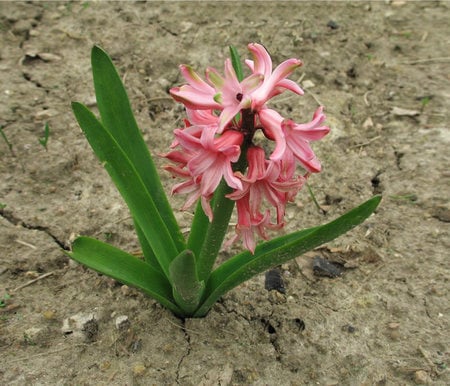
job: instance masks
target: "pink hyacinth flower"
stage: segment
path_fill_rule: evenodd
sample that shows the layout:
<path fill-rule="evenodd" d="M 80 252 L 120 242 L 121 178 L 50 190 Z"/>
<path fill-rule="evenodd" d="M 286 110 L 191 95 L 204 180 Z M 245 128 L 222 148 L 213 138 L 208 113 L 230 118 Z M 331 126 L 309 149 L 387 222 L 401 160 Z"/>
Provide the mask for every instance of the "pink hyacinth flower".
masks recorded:
<path fill-rule="evenodd" d="M 304 178 L 300 176 L 286 180 L 281 179 L 282 166 L 281 162 L 266 160 L 264 150 L 256 146 L 249 148 L 247 153 L 248 165 L 247 175 L 243 176 L 240 172 L 235 174 L 241 178 L 243 188 L 236 190 L 232 193 L 226 196 L 233 200 L 240 200 L 248 196 L 250 214 L 251 218 L 258 218 L 258 215 L 261 211 L 262 204 L 264 197 L 277 210 L 277 224 L 283 224 L 286 202 L 294 197 L 297 192 L 302 188 L 304 182 Z"/>
<path fill-rule="evenodd" d="M 221 133 L 226 126 L 241 110 L 250 108 L 252 101 L 251 95 L 254 90 L 258 88 L 263 80 L 263 74 L 253 74 L 239 82 L 237 76 L 230 59 L 226 59 L 225 64 L 225 78 L 221 77 L 215 69 L 211 68 L 207 68 L 207 77 L 211 84 L 214 84 L 217 93 L 214 97 L 215 100 L 221 104 L 223 110 L 220 112 L 218 133 Z"/>
<path fill-rule="evenodd" d="M 246 60 L 246 63 L 254 74 L 264 74 L 264 80 L 262 84 L 251 95 L 252 102 L 251 107 L 255 112 L 262 108 L 267 101 L 287 89 L 299 95 L 303 95 L 303 90 L 293 81 L 286 78 L 297 68 L 303 65 L 301 60 L 293 58 L 285 61 L 278 65 L 272 73 L 272 61 L 270 56 L 266 49 L 261 45 L 256 43 L 252 43 L 247 46 L 253 56 L 254 60 Z"/>
<path fill-rule="evenodd" d="M 226 244 L 227 247 L 240 239 L 242 239 L 244 245 L 253 255 L 256 247 L 255 232 L 262 238 L 266 240 L 269 239 L 265 229 L 278 229 L 283 225 L 272 224 L 270 221 L 270 213 L 268 209 L 264 215 L 260 213 L 256 213 L 254 216 L 251 214 L 248 195 L 241 198 L 236 203 L 238 222 L 235 228 L 236 233 Z"/>
<path fill-rule="evenodd" d="M 285 120 L 282 124 L 282 128 L 288 148 L 304 168 L 310 172 L 317 173 L 321 171 L 321 165 L 314 153 L 310 145 L 310 141 L 315 141 L 319 140 L 329 133 L 330 127 L 322 125 L 326 118 L 325 114 L 323 114 L 323 106 L 320 106 L 315 112 L 311 122 L 304 124 L 297 124 L 291 120 Z"/>
<path fill-rule="evenodd" d="M 186 193 L 190 194 L 183 209 L 188 209 L 201 195 L 203 208 L 208 217 L 212 220 L 212 211 L 208 203 L 223 177 L 229 186 L 235 189 L 242 189 L 242 182 L 233 174 L 232 163 L 237 162 L 240 155 L 240 146 L 243 140 L 243 134 L 237 131 L 227 130 L 220 137 L 215 138 L 216 126 L 205 126 L 201 128 L 200 137 L 196 136 L 197 131 L 191 130 L 194 134 L 190 133 L 189 129 L 197 127 L 193 126 L 183 130 L 177 129 L 175 133 L 177 145 L 181 147 L 182 151 L 175 150 L 163 156 L 180 165 L 176 167 L 172 166 L 167 168 L 173 175 L 186 178 L 186 181 L 173 187 L 172 193 Z"/>
<path fill-rule="evenodd" d="M 318 140 L 324 137 L 330 131 L 329 127 L 322 125 L 326 117 L 323 113 L 323 107 L 321 106 L 315 111 L 312 122 L 304 124 L 297 124 L 291 120 L 287 120 L 274 110 L 266 109 L 261 110 L 258 116 L 262 125 L 265 135 L 276 142 L 276 146 L 274 151 L 270 157 L 273 160 L 278 160 L 288 156 L 287 153 L 291 153 L 308 172 L 316 173 L 321 171 L 321 166 L 310 145 L 309 142 Z"/>

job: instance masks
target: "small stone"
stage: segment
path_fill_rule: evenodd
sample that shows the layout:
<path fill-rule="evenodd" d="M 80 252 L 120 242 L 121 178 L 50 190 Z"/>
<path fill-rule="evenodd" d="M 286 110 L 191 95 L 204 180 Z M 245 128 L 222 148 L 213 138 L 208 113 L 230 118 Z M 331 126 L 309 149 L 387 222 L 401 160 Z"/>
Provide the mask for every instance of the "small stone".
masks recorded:
<path fill-rule="evenodd" d="M 35 327 L 31 327 L 24 331 L 24 335 L 25 339 L 29 342 L 33 342 L 38 338 L 42 331 L 42 328 Z"/>
<path fill-rule="evenodd" d="M 126 285 L 122 285 L 120 289 L 121 293 L 125 296 L 130 296 L 132 291 L 131 292 L 131 288 Z"/>
<path fill-rule="evenodd" d="M 54 62 L 62 60 L 62 57 L 56 54 L 49 53 L 45 52 L 38 54 L 39 58 L 43 60 L 45 62 Z"/>
<path fill-rule="evenodd" d="M 95 314 L 92 313 L 88 314 L 82 314 L 80 313 L 67 318 L 63 321 L 63 325 L 61 329 L 64 335 L 71 335 L 86 342 L 92 342 L 96 340 L 98 333 L 98 323 Z"/>
<path fill-rule="evenodd" d="M 43 317 L 47 320 L 51 320 L 55 319 L 56 313 L 55 311 L 51 310 L 46 310 L 42 312 Z"/>
<path fill-rule="evenodd" d="M 146 369 L 145 365 L 141 363 L 138 363 L 133 366 L 133 372 L 134 376 L 143 376 L 146 370 Z"/>
<path fill-rule="evenodd" d="M 406 4 L 407 2 L 404 0 L 392 0 L 391 5 L 394 7 L 400 7 Z"/>
<path fill-rule="evenodd" d="M 286 303 L 286 296 L 281 293 L 277 291 L 270 291 L 268 296 L 269 300 L 272 304 L 282 304 Z"/>
<path fill-rule="evenodd" d="M 419 370 L 414 373 L 414 380 L 416 384 L 421 385 L 426 385 L 431 384 L 432 381 L 431 378 L 427 372 L 423 370 Z"/>
<path fill-rule="evenodd" d="M 342 275 L 343 272 L 341 268 L 323 258 L 319 256 L 315 256 L 313 260 L 313 271 L 315 275 L 320 276 L 324 276 L 332 278 L 334 278 Z"/>
<path fill-rule="evenodd" d="M 350 333 L 354 333 L 356 330 L 357 329 L 353 326 L 349 324 L 345 324 L 347 325 L 342 326 L 342 331 Z"/>
<path fill-rule="evenodd" d="M 109 369 L 111 366 L 111 362 L 107 361 L 105 361 L 101 363 L 99 367 L 101 371 L 105 371 Z"/>
<path fill-rule="evenodd" d="M 36 22 L 32 19 L 21 19 L 23 20 L 18 20 L 13 26 L 11 30 L 15 34 L 24 34 L 26 33 L 33 28 L 33 24 Z"/>
<path fill-rule="evenodd" d="M 274 269 L 267 271 L 265 274 L 265 289 L 269 291 L 274 290 L 275 290 L 283 294 L 287 291 L 286 290 L 284 284 L 283 278 L 279 269 Z"/>
<path fill-rule="evenodd" d="M 411 117 L 420 115 L 420 111 L 416 110 L 400 108 L 401 107 L 393 107 L 391 111 L 392 114 L 398 116 L 409 116 Z"/>
<path fill-rule="evenodd" d="M 364 122 L 363 124 L 363 128 L 365 129 L 369 129 L 374 127 L 374 124 L 372 119 L 370 118 L 372 117 L 368 117 Z"/>
<path fill-rule="evenodd" d="M 337 22 L 333 20 L 331 20 L 327 23 L 327 27 L 329 27 L 331 29 L 335 30 L 339 28 L 339 26 Z"/>
<path fill-rule="evenodd" d="M 433 217 L 443 222 L 447 222 L 446 223 L 450 222 L 450 209 L 446 207 L 442 206 L 437 206 L 432 209 L 432 217 Z"/>
<path fill-rule="evenodd" d="M 306 89 L 312 88 L 315 87 L 315 83 L 314 83 L 310 80 L 306 80 L 302 82 L 302 87 Z"/>
<path fill-rule="evenodd" d="M 124 315 L 121 315 L 117 317 L 115 321 L 115 325 L 117 330 L 122 331 L 127 330 L 130 326 L 130 322 L 128 316 Z"/>
<path fill-rule="evenodd" d="M 36 113 L 34 117 L 36 121 L 41 121 L 46 120 L 57 115 L 59 115 L 59 113 L 57 110 L 53 109 L 45 109 L 47 110 L 42 110 Z"/>

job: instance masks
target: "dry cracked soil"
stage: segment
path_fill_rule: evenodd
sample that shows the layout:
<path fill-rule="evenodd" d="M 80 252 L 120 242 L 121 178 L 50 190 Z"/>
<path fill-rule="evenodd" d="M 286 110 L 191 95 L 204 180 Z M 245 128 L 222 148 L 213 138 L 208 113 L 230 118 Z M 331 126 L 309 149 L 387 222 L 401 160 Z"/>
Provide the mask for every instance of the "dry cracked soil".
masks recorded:
<path fill-rule="evenodd" d="M 397 1 L 362 2 L 0 2 L 0 353 L 0 384 L 8 385 L 450 385 L 449 196 L 450 3 L 437 1 Z M 98 44 L 110 54 L 123 79 L 143 135 L 160 170 L 165 162 L 156 156 L 166 151 L 183 117 L 183 108 L 170 99 L 167 89 L 182 83 L 177 64 L 186 63 L 201 71 L 209 65 L 221 69 L 231 43 L 245 56 L 248 42 L 259 42 L 269 49 L 275 63 L 293 57 L 301 58 L 305 65 L 292 76 L 307 90 L 302 98 L 285 93 L 272 102 L 278 110 L 300 122 L 309 120 L 318 104 L 324 104 L 331 134 L 314 146 L 324 170 L 309 181 L 322 210 L 318 211 L 306 189 L 288 209 L 288 231 L 327 222 L 376 194 L 384 195 L 379 209 L 365 223 L 344 236 L 281 267 L 285 293 L 265 290 L 263 274 L 226 294 L 205 318 L 180 320 L 141 293 L 69 261 L 65 253 L 76 235 L 92 236 L 134 253 L 139 249 L 128 210 L 79 129 L 70 108 L 70 101 L 81 101 L 96 110 L 89 59 L 91 46 Z M 316 255 L 340 265 L 345 272 L 338 278 L 315 276 L 312 266 Z M 191 213 L 177 211 L 176 217 L 187 231 Z M 46 148 L 39 141 L 48 122 L 50 133 Z M 169 193 L 173 180 L 162 170 L 162 182 Z M 176 209 L 182 206 L 183 197 L 169 198 Z"/>

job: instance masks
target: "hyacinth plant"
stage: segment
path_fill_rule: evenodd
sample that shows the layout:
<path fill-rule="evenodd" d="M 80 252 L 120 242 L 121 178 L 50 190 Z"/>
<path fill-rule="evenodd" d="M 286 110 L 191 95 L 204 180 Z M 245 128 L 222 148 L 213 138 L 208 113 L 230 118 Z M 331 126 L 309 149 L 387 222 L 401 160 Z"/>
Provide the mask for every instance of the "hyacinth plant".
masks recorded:
<path fill-rule="evenodd" d="M 283 228 L 287 202 L 293 201 L 311 174 L 320 172 L 321 166 L 310 145 L 311 141 L 319 140 L 329 132 L 322 105 L 316 110 L 310 122 L 300 124 L 282 116 L 268 106 L 269 99 L 286 91 L 302 95 L 301 87 L 287 77 L 303 63 L 297 59 L 286 60 L 274 69 L 268 52 L 261 44 L 248 44 L 252 59 L 245 61 L 249 73 L 246 77 L 237 50 L 230 47 L 231 59 L 226 59 L 223 76 L 215 68 L 208 68 L 204 80 L 188 65 L 181 65 L 180 70 L 187 84 L 170 89 L 171 96 L 186 107 L 186 116 L 183 127 L 175 129 L 171 149 L 163 155 L 168 161 L 167 170 L 180 181 L 172 188 L 172 194 L 186 194 L 185 211 L 197 204 L 188 237 L 184 237 L 169 204 L 154 163 L 134 118 L 125 89 L 109 56 L 100 47 L 94 47 L 91 55 L 94 83 L 100 120 L 83 104 L 72 102 L 74 113 L 91 146 L 116 185 L 129 208 L 143 255 L 142 259 L 110 245 L 88 237 L 79 237 L 74 241 L 69 257 L 122 283 L 138 288 L 180 317 L 204 317 L 216 301 L 227 292 L 250 278 L 335 238 L 363 222 L 377 207 L 382 197 L 376 196 L 330 223 L 269 239 L 269 235 Z M 224 244 L 242 243 L 244 250 L 217 266 L 216 260 Z M 238 214 L 233 236 L 226 238 L 234 208 Z"/>

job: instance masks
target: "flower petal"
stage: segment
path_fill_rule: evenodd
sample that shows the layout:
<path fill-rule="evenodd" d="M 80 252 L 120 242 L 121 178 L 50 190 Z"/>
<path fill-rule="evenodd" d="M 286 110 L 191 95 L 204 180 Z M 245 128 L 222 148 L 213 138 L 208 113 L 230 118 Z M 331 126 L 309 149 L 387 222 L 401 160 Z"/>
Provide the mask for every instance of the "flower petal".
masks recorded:
<path fill-rule="evenodd" d="M 276 144 L 275 148 L 270 157 L 271 160 L 277 160 L 281 159 L 286 149 L 286 142 L 284 134 L 281 125 L 284 119 L 279 113 L 274 110 L 270 109 L 263 109 L 259 111 L 258 116 L 263 127 L 264 134 L 270 139 L 274 140 Z"/>

